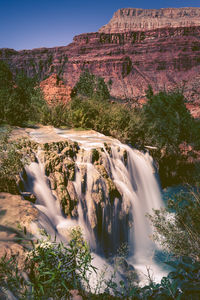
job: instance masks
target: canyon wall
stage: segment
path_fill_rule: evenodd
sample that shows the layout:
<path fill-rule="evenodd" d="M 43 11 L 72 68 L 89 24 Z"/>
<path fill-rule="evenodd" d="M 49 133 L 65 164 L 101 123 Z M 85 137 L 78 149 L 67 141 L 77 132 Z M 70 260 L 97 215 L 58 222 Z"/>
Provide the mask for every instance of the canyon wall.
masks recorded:
<path fill-rule="evenodd" d="M 56 74 L 63 79 L 67 86 L 73 87 L 79 78 L 82 71 L 86 69 L 95 74 L 104 77 L 105 81 L 109 84 L 110 93 L 112 97 L 124 99 L 131 99 L 137 103 L 142 103 L 145 98 L 145 91 L 150 83 L 155 91 L 166 88 L 167 89 L 179 87 L 183 88 L 189 102 L 190 106 L 193 110 L 197 107 L 200 100 L 200 24 L 199 22 L 200 8 L 185 8 L 179 9 L 144 10 L 138 9 L 125 9 L 117 11 L 112 19 L 107 26 L 102 27 L 99 32 L 82 34 L 74 37 L 73 42 L 67 46 L 50 48 L 43 48 L 28 50 L 16 51 L 12 49 L 0 49 L 0 59 L 7 61 L 14 73 L 20 70 L 24 70 L 28 76 L 38 75 L 41 81 L 45 79 L 52 74 Z M 124 27 L 124 23 L 118 23 L 119 27 L 111 26 L 116 19 L 131 19 L 134 12 L 137 16 L 137 21 L 139 18 L 147 20 L 148 25 L 152 19 L 152 26 L 135 27 L 131 25 L 128 29 Z M 156 25 L 154 24 L 158 18 L 160 23 Z M 162 28 L 161 23 L 166 27 Z M 169 18 L 171 23 L 167 21 Z"/>
<path fill-rule="evenodd" d="M 183 27 L 200 26 L 200 7 L 193 8 L 189 7 L 182 8 L 172 8 L 150 9 L 130 8 L 126 8 L 120 9 L 115 13 L 109 23 L 99 29 L 99 32 L 110 33 L 114 33 L 134 31 L 153 30 L 159 28 Z"/>

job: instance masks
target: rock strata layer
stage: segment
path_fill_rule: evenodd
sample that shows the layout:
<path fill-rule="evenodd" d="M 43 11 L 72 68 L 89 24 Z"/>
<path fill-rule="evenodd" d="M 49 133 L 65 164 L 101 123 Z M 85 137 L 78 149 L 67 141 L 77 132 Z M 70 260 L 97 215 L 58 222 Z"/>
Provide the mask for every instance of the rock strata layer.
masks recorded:
<path fill-rule="evenodd" d="M 126 8 L 120 9 L 116 12 L 114 14 L 112 18 L 108 24 L 100 28 L 98 32 L 109 33 L 114 33 L 134 31 L 154 30 L 160 28 L 168 28 L 200 26 L 200 7 L 186 7 L 182 8 L 172 8 L 150 9 L 130 8 Z"/>

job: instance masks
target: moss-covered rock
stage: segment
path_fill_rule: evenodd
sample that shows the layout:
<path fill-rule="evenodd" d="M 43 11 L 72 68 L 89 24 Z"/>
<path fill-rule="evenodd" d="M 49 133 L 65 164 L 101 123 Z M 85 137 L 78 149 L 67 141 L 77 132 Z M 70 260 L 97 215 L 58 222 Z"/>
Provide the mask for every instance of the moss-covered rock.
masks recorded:
<path fill-rule="evenodd" d="M 104 143 L 104 146 L 106 150 L 110 155 L 112 151 L 111 152 L 111 147 L 106 143 Z"/>
<path fill-rule="evenodd" d="M 67 187 L 63 185 L 58 186 L 56 190 L 57 196 L 61 205 L 61 207 L 65 215 L 68 216 L 77 217 L 78 215 L 77 208 L 77 204 L 78 202 L 75 190 L 72 182 L 69 181 L 67 185 Z"/>
<path fill-rule="evenodd" d="M 54 172 L 54 176 L 57 186 L 63 186 L 61 185 L 66 186 L 67 184 L 67 176 L 66 178 L 65 173 L 58 172 Z"/>
<path fill-rule="evenodd" d="M 0 174 L 0 192 L 6 192 L 11 194 L 18 195 L 19 193 L 19 188 L 17 183 L 18 181 L 18 176 L 16 175 L 13 176 L 11 173 L 10 175 L 6 174 L 4 175 Z"/>
<path fill-rule="evenodd" d="M 104 165 L 97 165 L 96 168 L 101 175 L 104 179 L 107 179 L 109 176 L 106 170 Z"/>
<path fill-rule="evenodd" d="M 51 173 L 51 175 L 50 173 L 48 177 L 49 181 L 51 190 L 56 190 L 57 186 L 57 184 L 54 174 Z"/>
<path fill-rule="evenodd" d="M 123 157 L 125 165 L 127 166 L 128 156 L 127 152 L 125 149 L 123 152 Z"/>
<path fill-rule="evenodd" d="M 92 163 L 100 161 L 99 160 L 100 155 L 97 149 L 93 149 L 92 152 Z"/>

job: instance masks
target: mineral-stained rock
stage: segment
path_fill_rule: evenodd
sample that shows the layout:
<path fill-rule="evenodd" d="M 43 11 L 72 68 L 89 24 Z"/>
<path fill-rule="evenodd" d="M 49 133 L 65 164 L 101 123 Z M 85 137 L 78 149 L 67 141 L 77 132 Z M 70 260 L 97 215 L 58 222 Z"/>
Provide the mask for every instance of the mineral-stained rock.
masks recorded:
<path fill-rule="evenodd" d="M 187 97 L 189 102 L 195 101 L 195 108 L 200 102 L 199 93 L 196 87 L 200 85 L 199 72 L 200 74 L 200 33 L 199 14 L 200 8 L 186 8 L 180 9 L 172 8 L 158 10 L 127 9 L 119 10 L 109 24 L 101 28 L 99 32 L 83 34 L 74 37 L 73 43 L 63 47 L 44 48 L 29 50 L 17 51 L 10 49 L 0 49 L 0 60 L 4 60 L 8 62 L 13 72 L 16 73 L 17 69 L 25 71 L 28 76 L 33 76 L 37 74 L 41 80 L 50 75 L 55 74 L 63 78 L 66 85 L 73 87 L 79 78 L 80 74 L 86 69 L 98 76 L 102 76 L 109 85 L 111 96 L 123 99 L 128 98 L 133 100 L 135 104 L 140 104 L 145 102 L 145 91 L 150 83 L 155 92 L 163 88 L 168 89 L 185 86 L 184 92 Z M 194 106 L 190 104 L 191 111 L 195 116 Z M 132 17 L 137 20 L 132 22 Z"/>
<path fill-rule="evenodd" d="M 57 184 L 54 174 L 50 173 L 52 174 L 49 174 L 48 178 L 50 183 L 50 187 L 53 191 L 54 190 L 57 188 Z"/>
<path fill-rule="evenodd" d="M 70 196 L 71 201 L 75 202 L 75 204 L 78 202 L 76 192 L 73 184 L 72 181 L 68 181 L 67 188 L 67 190 Z"/>
<path fill-rule="evenodd" d="M 64 185 L 65 187 L 66 183 L 66 179 L 64 174 L 60 172 L 54 172 L 54 174 L 55 180 L 58 186 L 60 186 Z"/>
<path fill-rule="evenodd" d="M 70 215 L 70 196 L 65 186 L 61 185 L 59 186 L 58 186 L 56 190 L 57 196 L 59 200 L 61 207 L 66 216 Z"/>
<path fill-rule="evenodd" d="M 47 143 L 43 144 L 43 151 L 40 151 L 40 159 L 42 155 L 45 166 L 45 173 L 49 180 L 50 186 L 52 190 L 54 190 L 57 197 L 61 205 L 63 212 L 68 216 L 77 216 L 77 202 L 78 202 L 76 193 L 72 182 L 75 177 L 75 164 L 73 158 L 78 151 L 79 146 L 75 143 L 66 141 L 63 141 L 54 143 L 56 142 Z"/>

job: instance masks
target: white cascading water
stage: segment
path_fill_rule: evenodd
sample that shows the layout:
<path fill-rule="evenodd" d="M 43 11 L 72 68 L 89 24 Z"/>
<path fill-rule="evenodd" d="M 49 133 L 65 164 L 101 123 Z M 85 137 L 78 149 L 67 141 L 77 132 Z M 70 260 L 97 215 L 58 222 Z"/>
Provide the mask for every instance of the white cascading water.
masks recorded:
<path fill-rule="evenodd" d="M 131 210 L 134 226 L 125 229 L 129 234 L 128 241 L 130 246 L 133 250 L 133 256 L 128 260 L 142 273 L 147 274 L 147 267 L 150 267 L 155 279 L 159 280 L 165 274 L 153 261 L 153 256 L 155 248 L 155 243 L 149 238 L 152 234 L 152 229 L 146 217 L 147 213 L 151 214 L 153 209 L 160 209 L 163 205 L 159 188 L 154 172 L 152 157 L 147 153 L 144 154 L 125 145 L 116 140 L 95 132 L 86 133 L 82 132 L 74 132 L 56 129 L 54 133 L 63 138 L 78 142 L 80 146 L 88 155 L 84 156 L 82 152 L 78 153 L 76 160 L 76 177 L 74 182 L 74 186 L 79 199 L 78 210 L 79 220 L 69 220 L 64 217 L 57 202 L 50 189 L 41 164 L 33 163 L 25 168 L 30 182 L 29 187 L 37 198 L 37 206 L 41 213 L 41 225 L 51 234 L 57 234 L 61 240 L 64 239 L 66 229 L 71 226 L 80 225 L 83 229 L 86 238 L 93 249 L 97 248 L 98 241 L 90 225 L 94 210 L 91 195 L 94 184 L 94 178 L 97 171 L 91 162 L 91 153 L 92 149 L 103 149 L 102 154 L 103 160 L 107 171 L 122 196 L 122 210 Z M 114 229 L 112 233 L 113 244 L 119 231 L 117 209 L 117 199 L 116 199 L 115 208 L 116 216 L 113 216 Z M 83 194 L 81 187 L 81 166 L 86 167 L 87 179 L 87 185 L 85 194 Z M 103 207 L 102 222 L 99 226 L 105 226 L 104 222 L 108 219 L 107 211 Z M 31 136 L 39 142 L 43 142 L 37 134 L 33 132 Z M 105 143 L 109 143 L 111 149 L 108 154 Z M 126 151 L 127 155 L 126 162 L 121 150 Z M 83 205 L 87 205 L 87 214 L 84 213 Z M 84 197 L 87 198 L 87 203 L 84 202 Z M 106 188 L 102 182 L 102 189 Z M 45 139 L 48 140 L 48 135 Z"/>
<path fill-rule="evenodd" d="M 36 196 L 37 200 L 35 205 L 38 209 L 40 213 L 39 221 L 40 227 L 45 229 L 47 233 L 54 237 L 56 236 L 58 241 L 64 240 L 66 234 L 65 229 L 76 225 L 76 222 L 67 219 L 62 215 L 59 203 L 56 201 L 56 197 L 53 195 L 51 190 L 49 186 L 48 180 L 45 175 L 43 166 L 38 157 L 38 163 L 32 163 L 26 166 L 25 169 L 28 179 L 25 183 L 25 189 L 31 192 Z M 40 237 L 40 233 L 36 231 L 36 235 Z"/>

